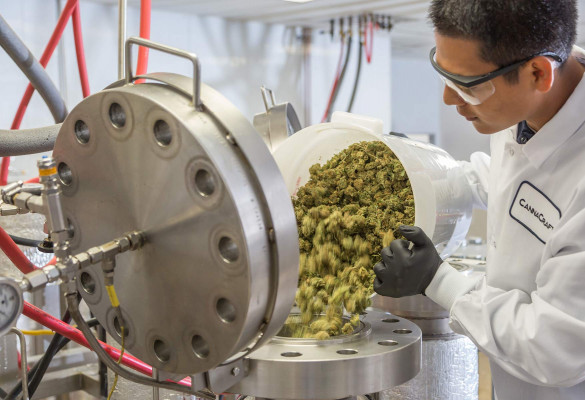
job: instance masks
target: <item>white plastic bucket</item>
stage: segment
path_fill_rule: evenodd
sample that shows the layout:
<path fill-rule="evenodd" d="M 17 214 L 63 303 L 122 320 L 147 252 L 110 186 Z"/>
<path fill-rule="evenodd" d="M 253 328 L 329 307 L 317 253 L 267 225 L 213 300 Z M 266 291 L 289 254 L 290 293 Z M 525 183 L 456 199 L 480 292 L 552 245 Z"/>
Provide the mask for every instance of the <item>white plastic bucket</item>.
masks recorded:
<path fill-rule="evenodd" d="M 415 203 L 415 225 L 421 227 L 432 240 L 443 258 L 449 256 L 460 244 L 465 237 L 471 221 L 472 205 L 471 191 L 462 170 L 457 162 L 445 151 L 432 145 L 392 135 L 382 134 L 381 121 L 375 119 L 344 113 L 334 113 L 332 122 L 307 127 L 288 138 L 274 151 L 273 155 L 281 171 L 290 194 L 294 196 L 299 188 L 309 180 L 309 168 L 316 163 L 323 164 L 333 156 L 356 142 L 367 141 L 383 141 L 395 154 L 403 165 L 412 185 Z"/>

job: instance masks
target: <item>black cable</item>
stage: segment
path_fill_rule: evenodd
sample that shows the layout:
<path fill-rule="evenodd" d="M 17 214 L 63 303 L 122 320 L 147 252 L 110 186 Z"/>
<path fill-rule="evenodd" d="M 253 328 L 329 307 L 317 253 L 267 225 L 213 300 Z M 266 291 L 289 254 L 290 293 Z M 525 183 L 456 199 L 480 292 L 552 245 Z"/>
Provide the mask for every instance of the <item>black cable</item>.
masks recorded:
<path fill-rule="evenodd" d="M 348 107 L 347 112 L 351 112 L 356 95 L 360 77 L 362 61 L 363 46 L 363 42 L 360 40 L 359 48 L 358 61 L 357 69 L 354 83 L 352 93 Z"/>
<path fill-rule="evenodd" d="M 28 373 L 28 377 L 29 397 L 31 398 L 38 387 L 55 355 L 64 347 L 69 343 L 70 339 L 66 338 L 59 334 L 55 333 L 43 357 L 32 367 Z M 7 394 L 2 397 L 4 400 L 13 399 L 19 396 L 22 390 L 22 383 L 20 380 Z M 71 321 L 71 317 L 68 311 L 66 311 L 62 319 L 63 322 L 68 323 Z M 95 326 L 99 325 L 98 319 L 93 318 L 87 322 L 91 326 Z"/>
<path fill-rule="evenodd" d="M 109 394 L 108 385 L 107 368 L 105 364 L 100 361 L 99 364 L 99 369 L 98 373 L 99 377 L 100 395 L 102 398 L 106 398 Z M 98 332 L 98 337 L 102 342 L 107 343 L 107 337 L 105 329 L 101 326 L 98 326 L 97 330 Z"/>
<path fill-rule="evenodd" d="M 43 242 L 41 241 L 33 239 L 25 238 L 13 235 L 9 235 L 12 240 L 18 245 L 20 245 L 30 247 L 36 247 Z"/>
<path fill-rule="evenodd" d="M 39 361 L 40 365 L 29 383 L 29 397 L 33 398 L 32 397 L 40 384 L 54 356 L 70 342 L 70 339 L 60 335 L 61 337 L 53 354 L 47 355 L 47 352 Z M 94 318 L 87 321 L 89 326 L 93 327 L 99 325 L 98 320 Z"/>
<path fill-rule="evenodd" d="M 342 69 L 339 80 L 332 99 L 331 105 L 329 109 L 327 117 L 327 121 L 330 121 L 336 99 L 343 81 L 347 67 L 350 55 L 353 39 L 351 35 L 349 35 L 346 52 L 344 63 Z"/>

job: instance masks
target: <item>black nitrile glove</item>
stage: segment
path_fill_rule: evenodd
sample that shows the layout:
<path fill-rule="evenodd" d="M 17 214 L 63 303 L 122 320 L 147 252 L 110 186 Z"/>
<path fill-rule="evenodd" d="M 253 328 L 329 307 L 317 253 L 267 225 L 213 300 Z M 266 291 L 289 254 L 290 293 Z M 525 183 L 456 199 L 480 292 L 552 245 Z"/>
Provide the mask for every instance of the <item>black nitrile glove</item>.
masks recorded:
<path fill-rule="evenodd" d="M 399 239 L 395 240 L 381 252 L 382 261 L 374 266 L 376 277 L 374 284 L 374 291 L 381 295 L 395 298 L 423 294 L 425 290 L 432 280 L 442 261 L 431 240 L 418 226 L 400 226 L 399 230 L 408 241 Z M 410 250 L 410 240 L 414 245 Z"/>

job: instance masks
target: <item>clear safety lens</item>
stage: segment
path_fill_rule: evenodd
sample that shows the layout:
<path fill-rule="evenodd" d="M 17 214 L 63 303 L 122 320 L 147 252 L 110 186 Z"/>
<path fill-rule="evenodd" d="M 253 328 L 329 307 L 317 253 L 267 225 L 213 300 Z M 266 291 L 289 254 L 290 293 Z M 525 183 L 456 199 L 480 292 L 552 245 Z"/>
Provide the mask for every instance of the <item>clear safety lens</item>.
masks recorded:
<path fill-rule="evenodd" d="M 478 105 L 486 100 L 495 93 L 495 88 L 492 82 L 488 81 L 472 87 L 468 88 L 458 85 L 452 81 L 442 76 L 440 76 L 441 79 L 445 84 L 447 86 L 453 90 L 466 102 L 472 105 Z"/>

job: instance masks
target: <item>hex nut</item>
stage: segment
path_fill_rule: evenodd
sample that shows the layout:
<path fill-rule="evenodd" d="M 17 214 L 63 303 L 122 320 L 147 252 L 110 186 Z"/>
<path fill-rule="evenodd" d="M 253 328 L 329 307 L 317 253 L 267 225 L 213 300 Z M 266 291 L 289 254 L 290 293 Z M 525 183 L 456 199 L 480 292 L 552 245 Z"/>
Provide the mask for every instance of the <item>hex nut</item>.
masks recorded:
<path fill-rule="evenodd" d="M 48 277 L 41 268 L 32 272 L 25 275 L 25 277 L 28 281 L 30 285 L 32 290 L 45 286 L 48 282 Z"/>
<path fill-rule="evenodd" d="M 79 263 L 80 268 L 84 268 L 90 265 L 91 265 L 91 259 L 89 254 L 85 252 L 79 254 L 74 257 Z"/>
<path fill-rule="evenodd" d="M 54 282 L 59 279 L 61 275 L 61 271 L 59 269 L 56 265 L 48 265 L 42 268 L 43 272 L 47 275 L 48 282 Z"/>

